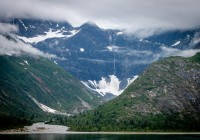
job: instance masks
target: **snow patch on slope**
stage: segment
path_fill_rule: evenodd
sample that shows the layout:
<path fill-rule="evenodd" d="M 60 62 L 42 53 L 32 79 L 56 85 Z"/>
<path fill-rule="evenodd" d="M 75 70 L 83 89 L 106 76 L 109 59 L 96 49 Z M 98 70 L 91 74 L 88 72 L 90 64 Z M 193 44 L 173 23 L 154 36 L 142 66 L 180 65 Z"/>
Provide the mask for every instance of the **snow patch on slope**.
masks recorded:
<path fill-rule="evenodd" d="M 80 48 L 80 51 L 83 52 L 86 50 L 84 48 Z"/>
<path fill-rule="evenodd" d="M 110 75 L 108 79 L 104 77 L 99 81 L 91 80 L 89 80 L 85 82 L 86 81 L 81 81 L 85 86 L 91 90 L 98 92 L 100 95 L 104 96 L 108 93 L 110 93 L 117 96 L 120 95 L 132 82 L 139 76 L 135 76 L 132 78 L 128 78 L 127 80 L 127 84 L 125 88 L 124 89 L 120 89 L 120 85 L 121 81 L 114 75 Z"/>
<path fill-rule="evenodd" d="M 19 19 L 18 20 L 22 25 L 25 29 L 26 30 L 29 28 L 27 27 L 26 27 L 24 23 Z"/>
<path fill-rule="evenodd" d="M 29 94 L 27 94 L 35 103 L 36 104 L 37 104 L 39 108 L 40 108 L 45 112 L 52 113 L 53 114 L 57 114 L 71 116 L 71 114 L 64 113 L 51 108 L 41 103 L 34 98 Z"/>
<path fill-rule="evenodd" d="M 19 36 L 17 37 L 27 43 L 31 43 L 31 44 L 35 43 L 35 44 L 39 42 L 43 41 L 50 38 L 69 38 L 73 36 L 79 32 L 81 30 L 75 30 L 69 31 L 71 33 L 69 35 L 65 35 L 62 33 L 67 32 L 69 32 L 67 31 L 62 31 L 60 30 L 54 31 L 53 32 L 51 28 L 48 32 L 45 32 L 45 35 L 39 35 L 34 37 L 26 38 L 28 37 Z"/>
<path fill-rule="evenodd" d="M 180 44 L 181 42 L 182 41 L 177 41 L 177 42 L 172 45 L 172 46 L 176 46 Z"/>
<path fill-rule="evenodd" d="M 28 65 L 29 65 L 28 61 L 24 60 L 24 62 Z"/>

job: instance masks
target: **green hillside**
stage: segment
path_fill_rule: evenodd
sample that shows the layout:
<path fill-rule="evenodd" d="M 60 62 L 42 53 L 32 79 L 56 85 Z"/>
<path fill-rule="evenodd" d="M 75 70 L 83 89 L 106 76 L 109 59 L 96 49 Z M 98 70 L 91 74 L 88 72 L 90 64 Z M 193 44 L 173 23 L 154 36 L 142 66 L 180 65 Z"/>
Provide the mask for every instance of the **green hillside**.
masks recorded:
<path fill-rule="evenodd" d="M 92 111 L 88 111 L 79 115 L 66 119 L 66 125 L 72 129 L 70 130 L 83 131 L 199 131 L 200 129 L 200 58 L 200 52 L 194 56 L 190 58 L 176 57 L 170 57 L 155 63 L 154 63 L 145 70 L 143 74 L 126 89 L 120 96 L 105 104 L 99 107 Z"/>
<path fill-rule="evenodd" d="M 91 109 L 100 104 L 102 99 L 98 97 L 93 93 L 85 88 L 80 82 L 67 73 L 61 68 L 52 62 L 44 58 L 21 57 L 5 56 L 0 56 L 0 119 L 0 129 L 4 123 L 9 123 L 8 117 L 15 117 L 14 119 L 18 120 L 18 122 L 28 120 L 39 120 L 50 114 L 60 114 L 65 115 L 76 114 L 85 110 Z M 3 121 L 6 120 L 7 122 Z"/>

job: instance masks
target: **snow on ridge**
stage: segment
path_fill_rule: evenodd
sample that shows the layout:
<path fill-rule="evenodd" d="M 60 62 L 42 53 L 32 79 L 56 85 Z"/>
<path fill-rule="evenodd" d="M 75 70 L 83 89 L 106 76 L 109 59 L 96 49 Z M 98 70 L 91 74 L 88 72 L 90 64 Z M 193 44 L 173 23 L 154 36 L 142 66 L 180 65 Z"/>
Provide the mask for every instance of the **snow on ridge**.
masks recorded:
<path fill-rule="evenodd" d="M 41 103 L 40 102 L 40 107 L 43 111 L 51 113 L 55 113 L 56 111 L 56 110 L 49 107 Z"/>
<path fill-rule="evenodd" d="M 70 31 L 71 34 L 70 35 L 66 35 L 67 38 L 69 38 L 75 35 L 81 31 L 79 30 L 74 30 Z"/>
<path fill-rule="evenodd" d="M 53 30 L 51 29 L 50 28 L 48 32 L 45 32 L 45 35 L 40 35 L 33 37 L 28 38 L 23 36 L 19 36 L 17 37 L 27 43 L 32 43 L 30 44 L 35 43 L 35 44 L 37 43 L 45 40 L 51 38 L 69 38 L 77 34 L 80 30 L 75 30 L 69 31 L 70 33 L 70 35 L 63 35 L 64 32 L 69 32 L 67 31 L 63 31 L 59 30 L 55 31 L 51 31 Z"/>
<path fill-rule="evenodd" d="M 52 25 L 52 24 L 49 20 L 49 24 Z"/>
<path fill-rule="evenodd" d="M 128 78 L 127 80 L 128 84 L 127 84 L 126 88 L 140 76 L 136 75 L 134 76 L 132 77 L 134 78 Z"/>
<path fill-rule="evenodd" d="M 128 78 L 127 81 L 127 85 L 124 89 L 120 89 L 120 85 L 121 81 L 114 75 L 109 75 L 109 80 L 105 80 L 107 79 L 103 77 L 102 78 L 100 81 L 96 81 L 88 80 L 87 82 L 83 81 L 81 81 L 85 86 L 91 90 L 98 92 L 100 95 L 104 96 L 108 93 L 112 93 L 112 94 L 117 96 L 121 94 L 137 77 L 138 79 L 138 76 L 137 75 L 132 78 Z"/>
<path fill-rule="evenodd" d="M 27 43 L 35 43 L 35 44 L 39 42 L 43 41 L 49 38 L 59 38 L 64 37 L 66 36 L 61 33 L 60 34 L 60 30 L 53 32 L 51 28 L 48 32 L 44 32 L 47 34 L 45 35 L 39 35 L 35 37 L 28 38 L 19 36 L 17 37 L 19 38 L 26 42 Z"/>
<path fill-rule="evenodd" d="M 182 41 L 177 41 L 177 42 L 172 45 L 172 46 L 176 46 L 180 44 L 181 42 Z"/>
<path fill-rule="evenodd" d="M 41 103 L 34 98 L 30 95 L 28 94 L 29 97 L 41 108 L 44 112 L 55 113 L 56 111 L 56 110 L 49 107 Z"/>
<path fill-rule="evenodd" d="M 24 65 L 24 63 L 19 62 L 20 65 Z"/>

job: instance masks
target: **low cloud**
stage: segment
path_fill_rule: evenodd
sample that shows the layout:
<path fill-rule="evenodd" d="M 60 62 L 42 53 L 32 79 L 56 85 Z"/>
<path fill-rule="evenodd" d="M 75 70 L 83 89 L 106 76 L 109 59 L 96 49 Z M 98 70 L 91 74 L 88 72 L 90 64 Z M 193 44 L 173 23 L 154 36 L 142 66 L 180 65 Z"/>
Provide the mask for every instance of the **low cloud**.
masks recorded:
<path fill-rule="evenodd" d="M 99 59 L 93 59 L 83 58 L 79 58 L 79 60 L 90 61 L 90 62 L 99 63 L 113 63 L 113 61 L 107 61 Z"/>
<path fill-rule="evenodd" d="M 140 57 L 149 56 L 153 55 L 153 52 L 152 51 L 148 51 L 142 50 L 144 51 L 134 50 L 128 50 L 127 53 L 127 55 Z"/>
<path fill-rule="evenodd" d="M 4 23 L 0 23 L 0 33 L 2 34 L 13 33 L 18 31 L 18 30 L 17 26 L 9 24 Z"/>
<path fill-rule="evenodd" d="M 161 56 L 164 57 L 175 56 L 190 57 L 194 55 L 198 52 L 200 52 L 200 49 L 196 49 L 182 50 L 174 48 L 170 48 L 163 46 L 161 48 L 162 51 L 159 56 L 160 58 Z"/>
<path fill-rule="evenodd" d="M 148 65 L 158 60 L 157 58 L 149 58 L 151 59 L 139 60 L 130 61 L 128 65 Z"/>
<path fill-rule="evenodd" d="M 103 28 L 111 28 L 124 29 L 139 36 L 145 36 L 154 34 L 162 31 L 178 29 L 179 30 L 183 30 L 200 27 L 200 17 L 199 19 L 200 7 L 199 9 L 200 1 L 198 0 L 125 0 L 121 1 L 111 0 L 58 0 L 20 0 L 16 1 L 12 0 L 0 0 L 0 18 L 35 18 L 40 19 L 62 21 L 66 21 L 70 22 L 73 26 L 79 26 L 87 21 L 93 21 L 98 25 Z"/>
<path fill-rule="evenodd" d="M 141 60 L 141 59 L 139 60 L 129 61 L 127 65 L 148 65 L 159 60 L 159 59 L 168 57 L 173 56 L 189 57 L 190 57 L 194 55 L 198 52 L 200 52 L 200 49 L 196 49 L 182 50 L 174 48 L 170 48 L 163 46 L 160 47 L 161 51 L 158 53 L 152 53 L 152 56 L 149 56 L 147 60 L 147 58 Z M 124 62 L 124 66 L 126 63 L 127 62 Z"/>
<path fill-rule="evenodd" d="M 141 57 L 153 55 L 153 52 L 148 50 L 134 50 L 126 47 L 116 46 L 107 46 L 106 48 L 109 50 L 103 50 L 106 51 L 110 51 L 116 53 L 120 53 L 120 54 L 132 56 Z"/>
<path fill-rule="evenodd" d="M 17 56 L 26 55 L 37 56 L 41 56 L 49 58 L 57 58 L 57 56 L 52 54 L 45 53 L 35 48 L 30 45 L 25 43 L 18 39 L 17 38 L 17 37 L 12 33 L 17 32 L 18 28 L 15 26 L 10 24 L 0 23 L 0 55 L 12 55 Z"/>

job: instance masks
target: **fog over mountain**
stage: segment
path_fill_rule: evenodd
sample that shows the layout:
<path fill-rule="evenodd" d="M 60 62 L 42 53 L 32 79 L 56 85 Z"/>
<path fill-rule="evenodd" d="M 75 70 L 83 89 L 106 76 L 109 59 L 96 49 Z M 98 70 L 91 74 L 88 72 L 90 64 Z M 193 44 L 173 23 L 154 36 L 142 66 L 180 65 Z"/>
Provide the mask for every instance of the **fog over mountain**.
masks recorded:
<path fill-rule="evenodd" d="M 18 27 L 14 25 L 4 23 L 0 23 L 0 43 L 1 41 L 0 48 L 0 55 L 13 55 L 17 56 L 26 55 L 37 56 L 41 56 L 49 58 L 57 58 L 56 55 L 45 53 L 35 48 L 29 44 L 27 44 L 18 39 L 15 34 L 18 30 Z"/>
<path fill-rule="evenodd" d="M 166 1 L 156 0 L 126 0 L 122 1 L 108 0 L 87 0 L 83 1 L 79 0 L 38 0 L 18 0 L 16 3 L 12 0 L 0 0 L 0 18 L 32 18 L 48 20 L 62 21 L 66 21 L 70 22 L 74 26 L 79 26 L 85 22 L 90 21 L 95 22 L 99 26 L 103 28 L 111 28 L 124 29 L 141 37 L 168 30 L 178 29 L 182 30 L 194 28 L 200 26 L 200 20 L 199 16 L 200 10 L 199 8 L 200 2 L 199 0 L 170 0 Z"/>

